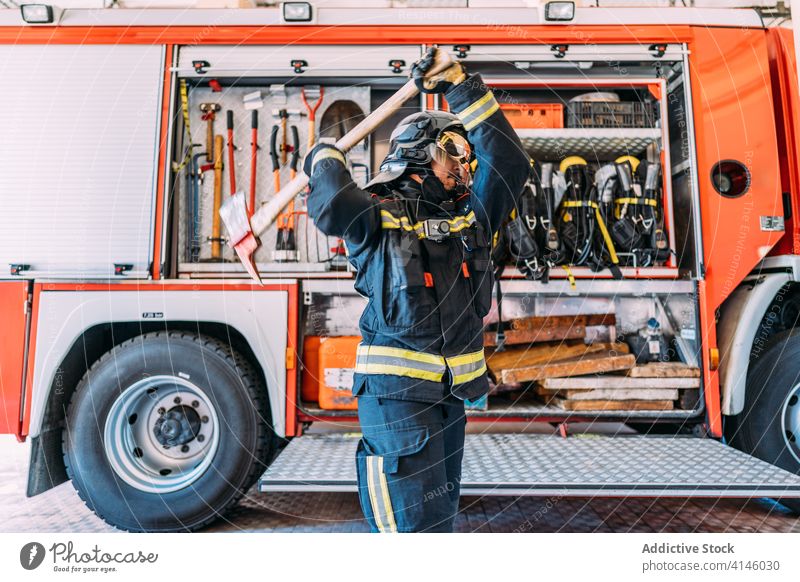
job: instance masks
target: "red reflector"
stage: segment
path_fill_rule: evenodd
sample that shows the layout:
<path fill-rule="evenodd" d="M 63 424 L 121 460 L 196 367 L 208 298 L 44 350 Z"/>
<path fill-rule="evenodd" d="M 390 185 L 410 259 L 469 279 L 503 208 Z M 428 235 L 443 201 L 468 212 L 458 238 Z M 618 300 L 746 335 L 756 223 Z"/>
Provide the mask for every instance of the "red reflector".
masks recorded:
<path fill-rule="evenodd" d="M 425 286 L 428 287 L 433 287 L 434 285 L 432 274 L 429 272 L 425 272 L 424 275 Z"/>
<path fill-rule="evenodd" d="M 462 271 L 463 275 L 465 278 L 469 278 L 471 276 L 470 275 L 466 262 L 462 262 Z"/>

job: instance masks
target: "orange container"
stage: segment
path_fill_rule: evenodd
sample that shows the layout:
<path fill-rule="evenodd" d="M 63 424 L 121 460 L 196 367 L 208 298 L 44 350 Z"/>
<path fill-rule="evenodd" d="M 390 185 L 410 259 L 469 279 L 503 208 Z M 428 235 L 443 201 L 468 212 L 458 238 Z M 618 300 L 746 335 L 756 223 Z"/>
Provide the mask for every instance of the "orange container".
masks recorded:
<path fill-rule="evenodd" d="M 321 338 L 318 336 L 306 336 L 303 344 L 301 389 L 301 396 L 303 401 L 310 402 L 318 402 L 320 381 L 319 376 L 319 360 L 318 356 Z"/>
<path fill-rule="evenodd" d="M 353 385 L 353 376 L 356 360 L 356 349 L 362 337 L 352 336 L 346 337 L 321 338 L 319 348 L 319 363 L 318 367 L 319 389 L 319 408 L 334 410 L 357 410 L 357 403 L 351 392 Z"/>
<path fill-rule="evenodd" d="M 557 103 L 539 103 L 517 104 L 504 103 L 499 106 L 513 127 L 519 129 L 531 129 L 564 128 L 564 108 L 563 104 Z"/>

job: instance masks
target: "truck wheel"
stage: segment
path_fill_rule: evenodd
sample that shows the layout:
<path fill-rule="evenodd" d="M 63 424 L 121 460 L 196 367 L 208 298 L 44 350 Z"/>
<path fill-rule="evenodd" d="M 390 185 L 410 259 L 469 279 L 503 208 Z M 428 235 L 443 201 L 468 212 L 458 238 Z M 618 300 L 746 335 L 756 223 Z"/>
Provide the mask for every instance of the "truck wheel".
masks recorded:
<path fill-rule="evenodd" d="M 751 363 L 747 379 L 744 410 L 727 424 L 728 440 L 736 447 L 756 457 L 796 474 L 800 474 L 800 330 L 782 332 L 773 337 L 759 357 Z M 789 499 L 781 498 L 779 502 L 800 514 L 800 499 Z"/>
<path fill-rule="evenodd" d="M 237 502 L 264 470 L 273 439 L 265 387 L 251 364 L 216 339 L 179 332 L 158 332 L 136 337 L 112 349 L 93 365 L 79 383 L 69 405 L 63 439 L 64 460 L 69 477 L 86 505 L 111 525 L 130 531 L 192 531 L 208 524 Z"/>

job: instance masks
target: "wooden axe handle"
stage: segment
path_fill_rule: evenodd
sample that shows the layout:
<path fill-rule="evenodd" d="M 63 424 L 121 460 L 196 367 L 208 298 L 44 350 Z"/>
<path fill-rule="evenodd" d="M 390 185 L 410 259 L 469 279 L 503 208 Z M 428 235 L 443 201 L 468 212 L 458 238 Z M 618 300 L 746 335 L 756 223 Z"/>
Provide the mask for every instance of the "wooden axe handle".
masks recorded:
<path fill-rule="evenodd" d="M 405 104 L 409 100 L 416 96 L 420 92 L 412 78 L 393 95 L 383 103 L 344 136 L 336 142 L 335 146 L 341 151 L 346 153 L 370 134 Z M 256 237 L 260 236 L 275 220 L 280 213 L 309 182 L 309 177 L 301 171 L 295 178 L 288 183 L 266 204 L 259 209 L 251 218 L 250 222 L 252 230 Z M 445 51 L 439 50 L 434 64 L 426 76 L 430 77 L 439 73 L 451 66 L 453 62 Z"/>

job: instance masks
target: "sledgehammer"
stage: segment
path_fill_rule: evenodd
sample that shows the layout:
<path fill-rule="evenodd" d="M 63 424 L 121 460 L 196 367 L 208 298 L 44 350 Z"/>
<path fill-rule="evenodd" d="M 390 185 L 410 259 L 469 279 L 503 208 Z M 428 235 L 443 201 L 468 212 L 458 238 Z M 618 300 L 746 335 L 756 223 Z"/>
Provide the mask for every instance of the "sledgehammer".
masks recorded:
<path fill-rule="evenodd" d="M 281 212 L 309 182 L 309 177 L 301 171 L 297 176 L 283 187 L 268 203 L 264 205 L 248 220 L 245 195 L 242 191 L 228 197 L 220 209 L 220 215 L 229 235 L 229 241 L 248 272 L 255 281 L 262 284 L 254 259 L 254 254 L 260 243 L 258 238 L 275 220 Z M 370 134 L 382 123 L 403 106 L 405 102 L 416 96 L 420 92 L 412 78 L 393 95 L 349 132 L 336 142 L 335 146 L 345 154 Z M 430 77 L 447 69 L 453 62 L 445 51 L 439 50 L 436 54 L 436 60 L 426 76 Z"/>

